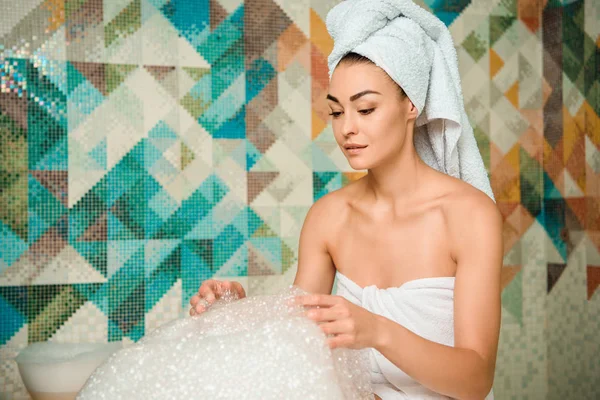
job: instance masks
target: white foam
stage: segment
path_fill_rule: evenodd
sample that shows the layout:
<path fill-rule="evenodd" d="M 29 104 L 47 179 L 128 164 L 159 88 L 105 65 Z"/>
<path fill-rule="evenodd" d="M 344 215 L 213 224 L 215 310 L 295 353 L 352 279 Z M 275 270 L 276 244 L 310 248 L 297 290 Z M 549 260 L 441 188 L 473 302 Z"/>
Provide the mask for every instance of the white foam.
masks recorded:
<path fill-rule="evenodd" d="M 302 293 L 298 288 L 291 288 L 278 295 L 251 297 L 236 301 L 229 299 L 218 301 L 206 312 L 199 316 L 176 320 L 160 327 L 143 338 L 137 343 L 121 350 L 96 370 L 78 396 L 77 400 L 118 399 L 228 399 L 282 399 L 297 400 L 320 399 L 365 399 L 372 398 L 368 368 L 368 352 L 347 349 L 330 350 L 326 343 L 326 337 L 315 323 L 304 316 L 302 307 L 288 303 L 291 297 Z"/>
<path fill-rule="evenodd" d="M 100 365 L 113 353 L 121 348 L 121 343 L 98 344 L 92 343 L 69 343 L 39 342 L 30 345 L 21 351 L 15 359 L 18 365 L 19 371 L 26 387 L 29 391 L 53 393 L 76 392 L 80 390 L 94 370 Z"/>

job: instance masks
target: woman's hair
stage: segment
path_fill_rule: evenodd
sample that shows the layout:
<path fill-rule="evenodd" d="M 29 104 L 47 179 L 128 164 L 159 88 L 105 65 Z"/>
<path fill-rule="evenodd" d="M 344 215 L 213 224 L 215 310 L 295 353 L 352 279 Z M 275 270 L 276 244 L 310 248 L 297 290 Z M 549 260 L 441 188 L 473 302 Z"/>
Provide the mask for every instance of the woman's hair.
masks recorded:
<path fill-rule="evenodd" d="M 377 65 L 373 61 L 366 57 L 357 53 L 349 52 L 340 60 L 339 64 L 345 63 L 350 65 L 361 64 L 368 64 Z M 391 82 L 398 88 L 401 100 L 407 96 L 403 89 L 386 73 L 386 75 Z"/>

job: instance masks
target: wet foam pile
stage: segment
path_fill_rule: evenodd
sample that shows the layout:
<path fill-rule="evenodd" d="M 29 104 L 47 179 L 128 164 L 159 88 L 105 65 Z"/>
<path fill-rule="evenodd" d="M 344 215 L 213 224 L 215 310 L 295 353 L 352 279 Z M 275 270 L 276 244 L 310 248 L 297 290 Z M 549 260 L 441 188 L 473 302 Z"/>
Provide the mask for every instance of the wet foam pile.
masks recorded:
<path fill-rule="evenodd" d="M 355 400 L 372 398 L 369 378 L 367 350 L 336 349 L 332 351 L 328 348 L 325 336 L 317 325 L 303 315 L 305 309 L 289 301 L 296 295 L 304 294 L 300 289 L 292 287 L 277 295 L 257 296 L 236 300 L 230 295 L 212 305 L 208 311 L 198 316 L 175 320 L 156 329 L 138 342 L 114 354 L 94 372 L 78 396 L 77 400 L 160 399 L 288 399 L 292 400 L 325 399 Z"/>

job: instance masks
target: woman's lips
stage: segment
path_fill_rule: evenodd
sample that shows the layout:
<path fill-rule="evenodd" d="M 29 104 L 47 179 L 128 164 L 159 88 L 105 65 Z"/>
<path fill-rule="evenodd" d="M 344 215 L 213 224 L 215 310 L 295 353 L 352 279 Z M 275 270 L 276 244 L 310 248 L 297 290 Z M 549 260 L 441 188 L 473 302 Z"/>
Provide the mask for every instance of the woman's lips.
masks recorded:
<path fill-rule="evenodd" d="M 345 148 L 347 153 L 354 155 L 359 154 L 367 147 L 366 145 L 362 146 L 357 145 L 355 146 L 353 145 Z"/>

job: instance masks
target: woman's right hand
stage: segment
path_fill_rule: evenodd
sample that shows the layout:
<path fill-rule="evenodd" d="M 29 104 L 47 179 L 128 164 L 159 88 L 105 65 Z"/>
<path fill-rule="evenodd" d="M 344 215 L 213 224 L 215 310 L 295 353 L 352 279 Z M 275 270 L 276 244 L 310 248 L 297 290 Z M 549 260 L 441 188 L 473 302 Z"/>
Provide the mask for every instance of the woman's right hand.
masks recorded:
<path fill-rule="evenodd" d="M 210 305 L 223 296 L 228 291 L 232 292 L 240 299 L 241 299 L 247 296 L 243 287 L 239 282 L 231 281 L 220 281 L 211 279 L 203 282 L 198 291 L 190 300 L 191 307 L 189 312 L 191 316 L 198 315 L 206 311 Z"/>

